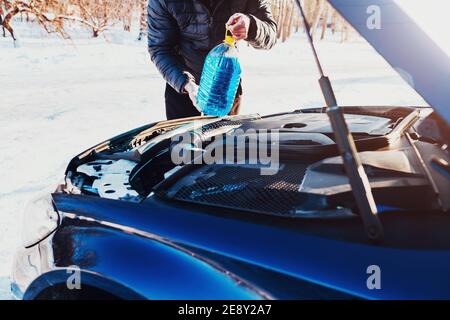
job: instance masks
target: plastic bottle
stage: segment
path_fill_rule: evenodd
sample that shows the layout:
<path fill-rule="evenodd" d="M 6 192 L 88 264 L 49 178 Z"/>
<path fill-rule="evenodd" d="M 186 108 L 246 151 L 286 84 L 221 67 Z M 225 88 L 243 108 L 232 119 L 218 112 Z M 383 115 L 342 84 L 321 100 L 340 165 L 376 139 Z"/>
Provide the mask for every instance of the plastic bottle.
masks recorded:
<path fill-rule="evenodd" d="M 205 61 L 201 77 L 197 98 L 197 102 L 203 114 L 214 116 L 226 116 L 231 110 L 240 81 L 241 69 L 238 57 L 238 52 L 235 44 L 235 40 L 227 28 L 225 39 L 223 43 L 213 48 L 209 53 Z"/>

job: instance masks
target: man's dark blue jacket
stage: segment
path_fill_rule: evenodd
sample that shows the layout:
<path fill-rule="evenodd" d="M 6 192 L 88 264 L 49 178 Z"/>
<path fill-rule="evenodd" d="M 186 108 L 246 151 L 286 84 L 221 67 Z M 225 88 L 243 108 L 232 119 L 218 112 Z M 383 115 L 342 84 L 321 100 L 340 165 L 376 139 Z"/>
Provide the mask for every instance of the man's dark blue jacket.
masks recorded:
<path fill-rule="evenodd" d="M 225 25 L 231 15 L 235 13 L 243 13 L 249 15 L 251 23 L 247 40 L 254 48 L 269 49 L 276 43 L 277 35 L 277 26 L 271 14 L 269 1 L 263 0 L 212 0 L 212 4 L 208 5 L 210 0 L 149 0 L 148 9 L 148 49 L 152 60 L 164 78 L 177 92 L 182 93 L 185 84 L 189 77 L 193 76 L 198 84 L 206 55 L 211 49 L 223 41 L 225 33 Z"/>

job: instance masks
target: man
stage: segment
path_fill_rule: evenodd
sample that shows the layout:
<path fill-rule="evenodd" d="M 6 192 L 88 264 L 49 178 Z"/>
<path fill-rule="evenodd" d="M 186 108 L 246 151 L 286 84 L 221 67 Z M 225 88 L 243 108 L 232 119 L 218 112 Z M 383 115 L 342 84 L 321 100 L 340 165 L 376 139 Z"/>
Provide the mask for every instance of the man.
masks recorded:
<path fill-rule="evenodd" d="M 167 82 L 165 94 L 166 112 L 167 119 L 173 119 L 201 115 L 195 105 L 199 82 L 205 58 L 210 50 L 224 40 L 226 24 L 236 40 L 247 40 L 254 48 L 265 49 L 271 49 L 276 42 L 277 35 L 276 24 L 272 17 L 269 1 L 265 0 L 149 0 L 148 9 L 148 49 L 152 60 Z M 242 90 L 240 85 L 230 114 L 238 114 Z"/>

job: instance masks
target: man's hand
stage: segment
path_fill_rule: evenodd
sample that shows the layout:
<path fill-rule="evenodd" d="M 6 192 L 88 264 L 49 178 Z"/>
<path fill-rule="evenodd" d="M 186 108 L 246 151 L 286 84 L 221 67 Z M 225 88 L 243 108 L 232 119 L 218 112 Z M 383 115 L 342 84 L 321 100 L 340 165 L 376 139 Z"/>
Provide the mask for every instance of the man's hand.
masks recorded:
<path fill-rule="evenodd" d="M 184 90 L 189 96 L 194 106 L 200 113 L 202 112 L 198 106 L 197 104 L 197 100 L 198 86 L 193 80 L 189 80 L 186 84 L 184 88 Z"/>
<path fill-rule="evenodd" d="M 234 39 L 237 41 L 241 40 L 245 40 L 247 39 L 250 26 L 250 18 L 246 15 L 242 13 L 236 13 L 230 17 L 226 25 L 232 34 Z"/>

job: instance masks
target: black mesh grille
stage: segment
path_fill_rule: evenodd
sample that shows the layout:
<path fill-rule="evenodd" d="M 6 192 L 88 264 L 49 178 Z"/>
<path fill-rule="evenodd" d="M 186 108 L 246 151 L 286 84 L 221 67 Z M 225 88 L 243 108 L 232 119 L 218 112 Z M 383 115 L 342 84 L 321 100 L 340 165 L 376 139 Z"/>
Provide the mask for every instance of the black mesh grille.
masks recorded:
<path fill-rule="evenodd" d="M 308 164 L 283 164 L 275 175 L 261 175 L 260 167 L 254 166 L 230 165 L 211 165 L 192 172 L 177 182 L 166 194 L 171 194 L 170 198 L 185 201 L 235 209 L 283 215 L 293 214 L 293 209 L 303 204 L 306 200 L 306 196 L 298 191 Z"/>
<path fill-rule="evenodd" d="M 221 121 L 215 122 L 202 126 L 201 131 L 202 129 L 202 133 L 206 133 L 212 130 L 218 129 L 227 126 L 231 126 L 242 125 L 243 123 L 243 122 L 238 120 L 232 121 L 227 121 L 223 120 Z"/>

